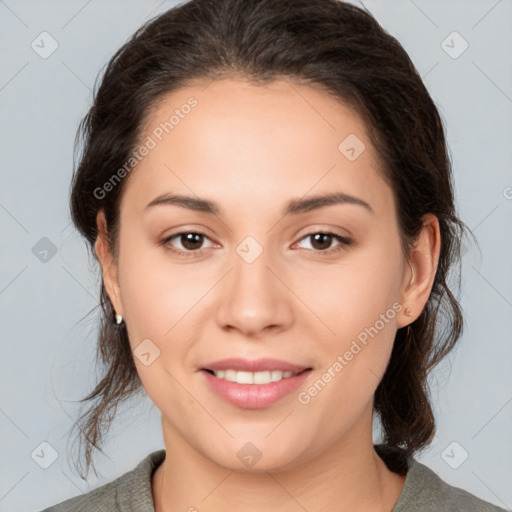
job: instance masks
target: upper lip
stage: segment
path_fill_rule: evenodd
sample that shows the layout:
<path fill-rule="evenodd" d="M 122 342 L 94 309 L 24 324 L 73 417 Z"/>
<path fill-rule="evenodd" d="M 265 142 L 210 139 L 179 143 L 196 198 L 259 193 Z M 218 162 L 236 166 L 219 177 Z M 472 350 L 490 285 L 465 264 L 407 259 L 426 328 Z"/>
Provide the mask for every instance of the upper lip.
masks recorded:
<path fill-rule="evenodd" d="M 255 360 L 249 360 L 241 358 L 228 358 L 206 364 L 202 369 L 215 371 L 222 370 L 226 370 L 230 369 L 238 371 L 258 372 L 263 371 L 273 371 L 277 370 L 282 371 L 290 371 L 294 373 L 298 373 L 310 368 L 310 367 L 293 364 L 285 361 L 268 358 L 263 358 Z"/>

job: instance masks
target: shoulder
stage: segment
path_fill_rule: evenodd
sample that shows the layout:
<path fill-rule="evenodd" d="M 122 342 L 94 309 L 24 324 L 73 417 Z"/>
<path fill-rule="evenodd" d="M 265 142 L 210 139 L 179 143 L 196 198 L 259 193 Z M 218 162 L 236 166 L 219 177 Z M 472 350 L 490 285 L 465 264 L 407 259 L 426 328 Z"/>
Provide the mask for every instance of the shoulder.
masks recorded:
<path fill-rule="evenodd" d="M 407 465 L 407 471 L 405 484 L 401 494 L 392 511 L 395 512 L 501 512 L 506 510 L 479 498 L 463 489 L 449 485 L 444 481 L 432 470 L 409 455 L 406 455 Z"/>
<path fill-rule="evenodd" d="M 77 496 L 45 509 L 40 512 L 113 512 L 117 511 L 128 512 L 154 512 L 151 483 L 151 478 L 154 471 L 165 458 L 165 450 L 160 450 L 151 453 L 146 457 L 132 470 L 125 473 L 111 482 L 103 485 L 85 494 Z"/>

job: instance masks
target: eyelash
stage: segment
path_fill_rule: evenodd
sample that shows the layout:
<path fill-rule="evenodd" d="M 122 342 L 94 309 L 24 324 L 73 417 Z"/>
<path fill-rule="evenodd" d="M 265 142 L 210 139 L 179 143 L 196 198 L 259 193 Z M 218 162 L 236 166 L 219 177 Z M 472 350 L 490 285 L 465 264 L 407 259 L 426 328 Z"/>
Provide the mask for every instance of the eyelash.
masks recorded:
<path fill-rule="evenodd" d="M 193 251 L 189 250 L 180 250 L 176 249 L 169 244 L 171 240 L 186 234 L 192 234 L 202 236 L 206 238 L 210 238 L 205 233 L 198 231 L 184 231 L 172 235 L 162 240 L 161 244 L 165 246 L 167 250 L 181 257 L 200 257 L 202 252 L 201 249 Z M 351 239 L 338 235 L 332 232 L 324 231 L 318 231 L 305 234 L 299 241 L 299 242 L 307 238 L 317 234 L 329 235 L 340 242 L 340 244 L 332 248 L 325 250 L 320 250 L 310 249 L 322 255 L 331 255 L 345 249 L 348 246 L 352 243 Z"/>

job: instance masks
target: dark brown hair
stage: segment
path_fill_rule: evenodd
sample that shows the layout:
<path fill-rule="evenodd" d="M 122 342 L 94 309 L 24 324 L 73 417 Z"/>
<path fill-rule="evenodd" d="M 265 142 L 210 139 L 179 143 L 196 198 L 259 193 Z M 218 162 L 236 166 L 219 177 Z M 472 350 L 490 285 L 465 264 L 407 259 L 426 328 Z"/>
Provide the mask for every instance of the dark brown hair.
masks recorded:
<path fill-rule="evenodd" d="M 432 213 L 439 218 L 442 244 L 439 262 L 431 294 L 423 311 L 410 327 L 398 329 L 390 362 L 374 397 L 374 408 L 379 414 L 385 443 L 414 452 L 426 446 L 434 435 L 435 423 L 428 392 L 427 374 L 452 348 L 462 332 L 463 320 L 460 306 L 448 285 L 449 269 L 458 262 L 460 287 L 460 252 L 462 236 L 467 228 L 455 213 L 451 168 L 442 122 L 437 109 L 413 64 L 402 46 L 378 24 L 371 14 L 361 8 L 336 0 L 191 0 L 167 11 L 144 24 L 113 56 L 96 86 L 93 104 L 80 125 L 74 149 L 82 148 L 72 185 L 71 208 L 73 222 L 85 238 L 94 257 L 93 245 L 97 236 L 96 215 L 101 207 L 105 211 L 112 250 L 116 255 L 119 203 L 127 177 L 105 194 L 95 194 L 127 161 L 140 139 L 146 116 L 164 95 L 193 81 L 239 76 L 255 84 L 285 79 L 319 88 L 355 109 L 366 123 L 369 137 L 380 155 L 381 173 L 394 192 L 404 255 L 408 258 L 410 245 L 421 231 L 423 214 Z M 97 358 L 103 369 L 103 376 L 93 391 L 80 402 L 95 401 L 73 426 L 80 429 L 80 447 L 85 442 L 86 472 L 91 464 L 93 447 L 101 451 L 103 435 L 110 425 L 118 405 L 142 389 L 133 359 L 126 330 L 115 325 L 113 307 L 101 283 L 101 314 Z"/>

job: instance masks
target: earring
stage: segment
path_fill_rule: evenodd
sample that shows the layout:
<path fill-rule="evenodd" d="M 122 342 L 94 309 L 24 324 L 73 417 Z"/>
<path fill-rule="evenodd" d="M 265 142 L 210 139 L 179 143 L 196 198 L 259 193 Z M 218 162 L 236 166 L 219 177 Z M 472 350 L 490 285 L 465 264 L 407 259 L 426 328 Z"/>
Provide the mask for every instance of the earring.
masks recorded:
<path fill-rule="evenodd" d="M 123 319 L 122 315 L 118 314 L 115 315 L 116 320 L 116 324 L 120 325 L 123 321 Z"/>
<path fill-rule="evenodd" d="M 408 316 L 412 316 L 412 315 L 411 311 L 409 307 L 408 306 L 405 310 L 405 315 Z"/>

